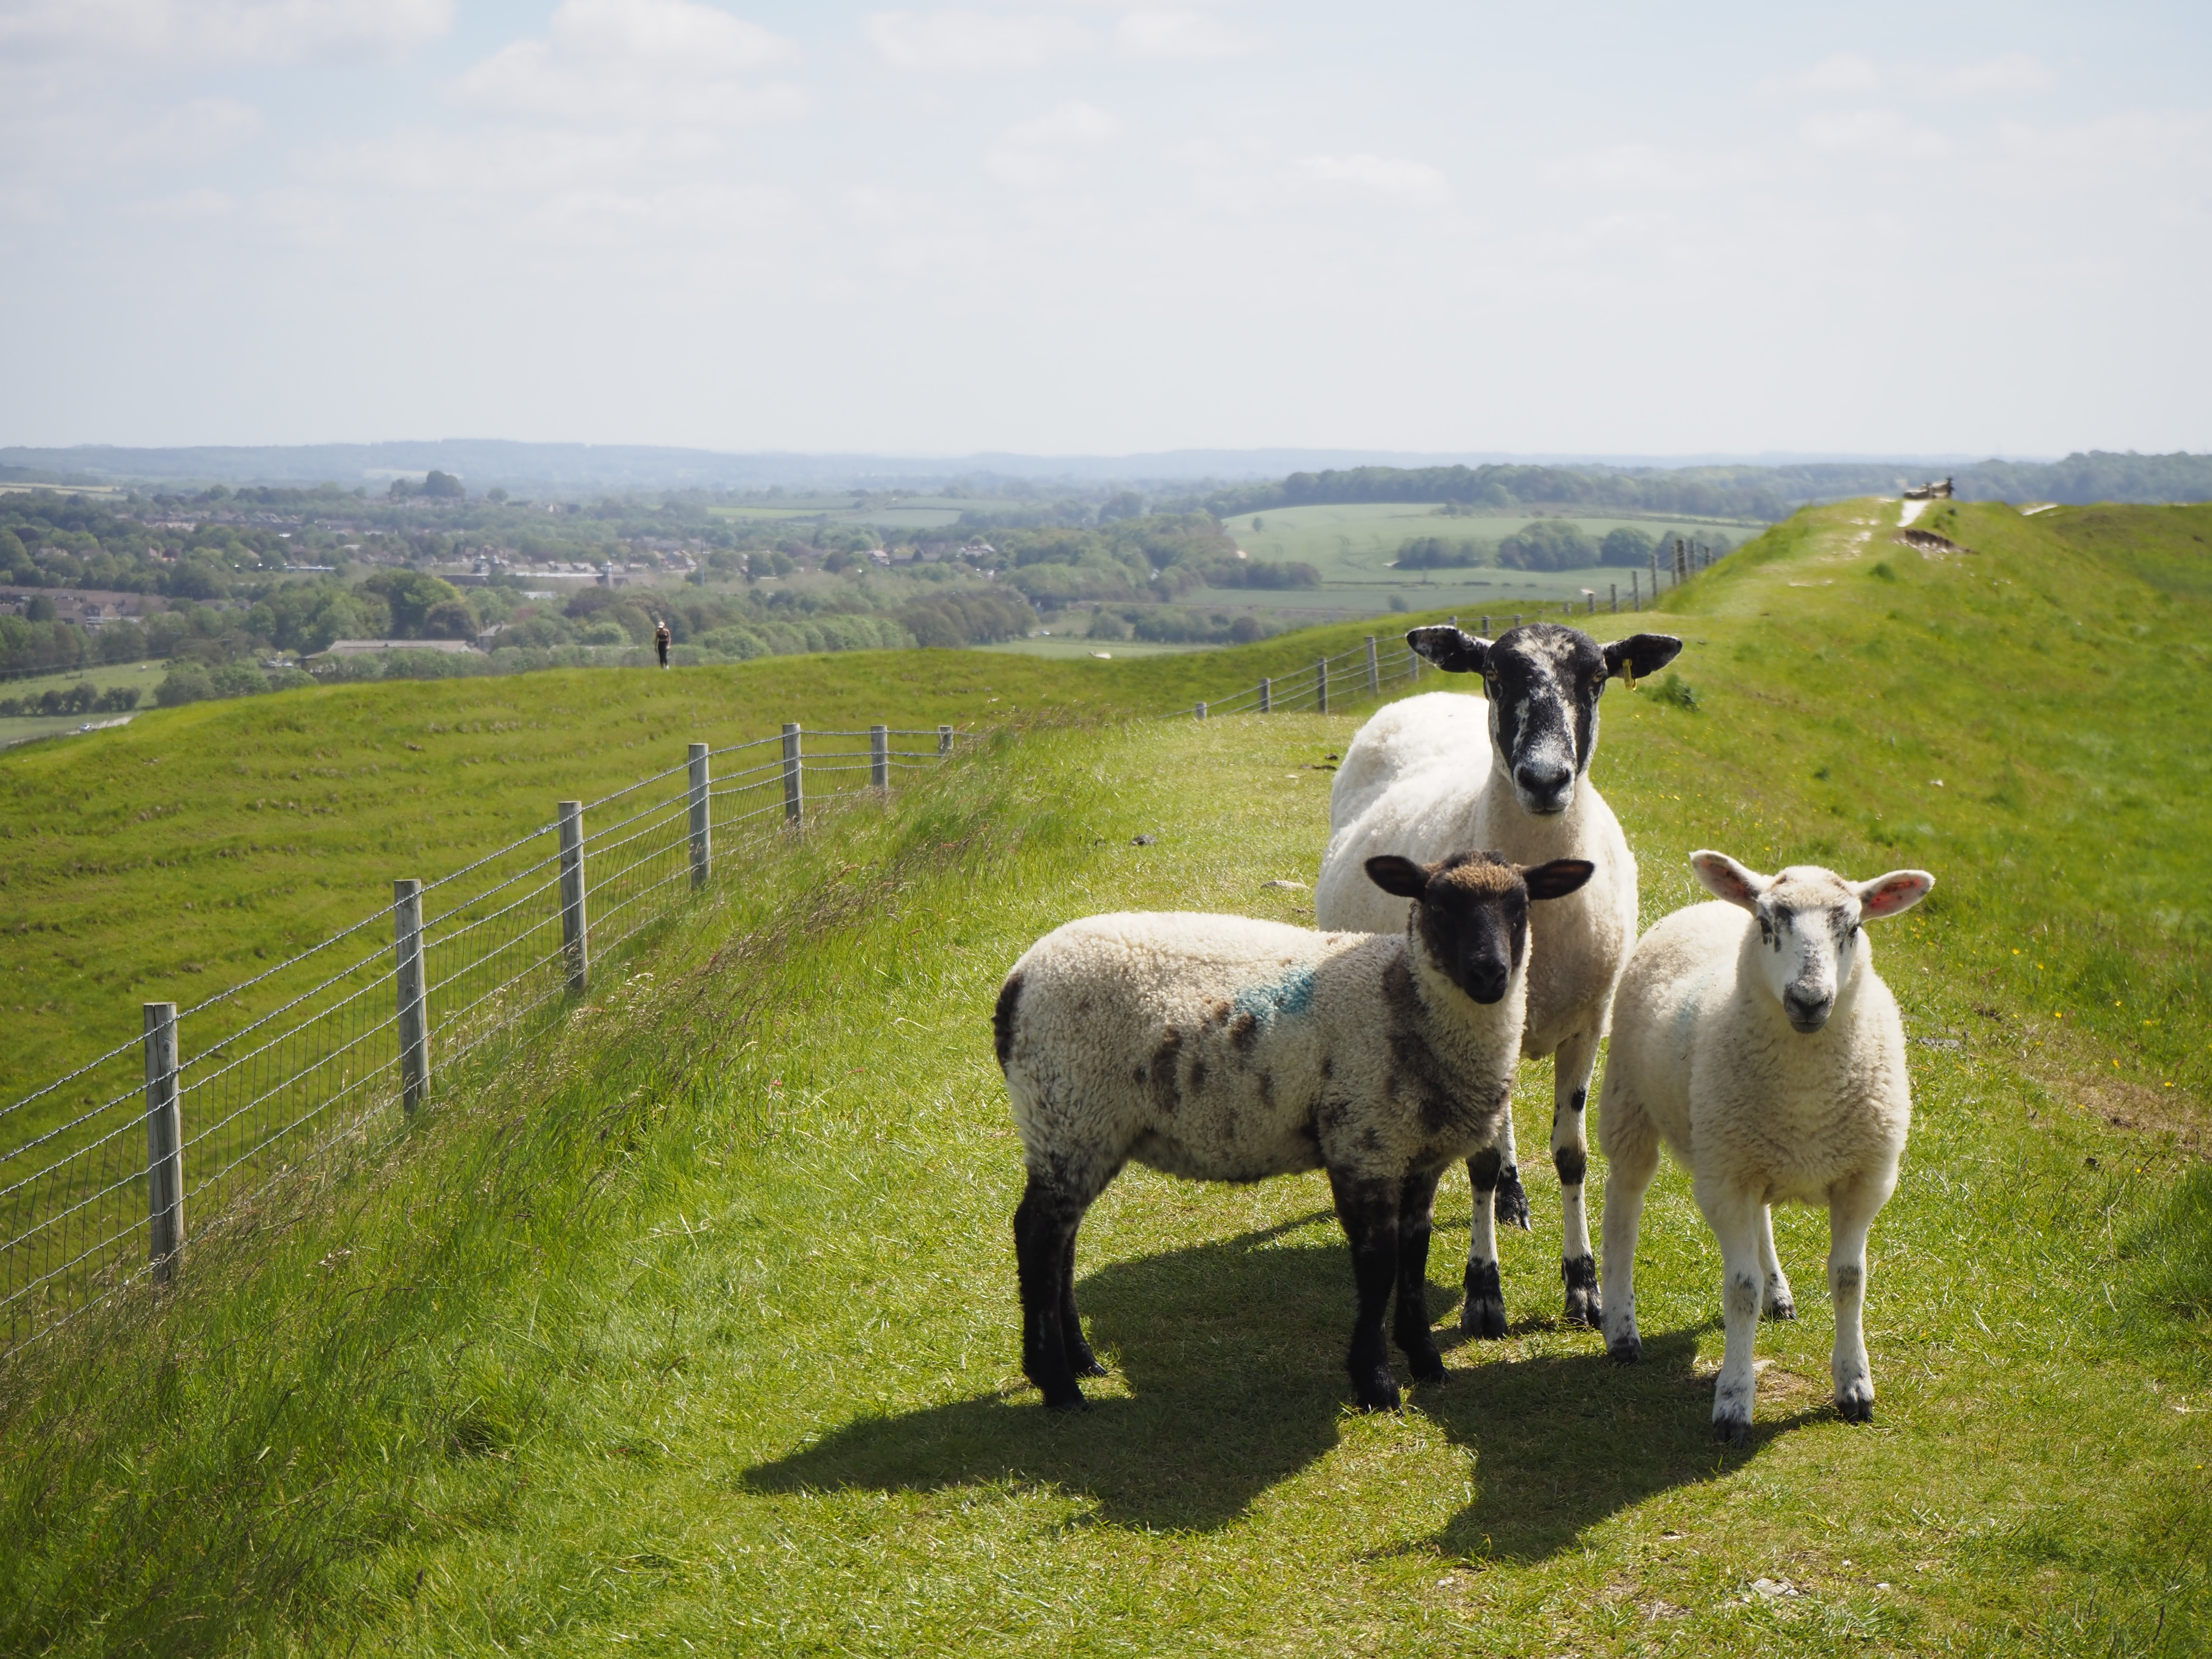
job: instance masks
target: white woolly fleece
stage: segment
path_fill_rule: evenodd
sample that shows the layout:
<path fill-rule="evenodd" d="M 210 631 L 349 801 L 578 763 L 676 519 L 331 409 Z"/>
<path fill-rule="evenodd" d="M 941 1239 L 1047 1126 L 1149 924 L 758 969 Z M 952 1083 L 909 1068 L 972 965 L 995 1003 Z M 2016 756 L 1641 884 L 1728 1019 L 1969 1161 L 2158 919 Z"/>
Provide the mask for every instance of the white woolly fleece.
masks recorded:
<path fill-rule="evenodd" d="M 1197 1180 L 1244 1182 L 1317 1168 L 1391 1179 L 1461 1159 L 1493 1139 L 1507 1101 L 1524 1012 L 1526 968 L 1515 970 L 1498 1004 L 1477 1005 L 1406 934 L 1326 933 L 1224 915 L 1130 913 L 1091 917 L 1064 926 L 1033 945 L 1008 975 L 1019 982 L 1003 1040 L 1013 1116 L 1031 1165 L 1088 1201 L 1127 1160 Z"/>

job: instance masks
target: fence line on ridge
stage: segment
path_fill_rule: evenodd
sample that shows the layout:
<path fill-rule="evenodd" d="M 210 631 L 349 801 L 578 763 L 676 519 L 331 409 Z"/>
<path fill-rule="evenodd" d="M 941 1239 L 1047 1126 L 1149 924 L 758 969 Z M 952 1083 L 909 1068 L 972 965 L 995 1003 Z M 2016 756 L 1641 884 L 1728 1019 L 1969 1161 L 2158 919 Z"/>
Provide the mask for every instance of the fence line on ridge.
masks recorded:
<path fill-rule="evenodd" d="M 396 878 L 391 902 L 280 963 L 190 1007 L 147 1003 L 139 1035 L 0 1109 L 0 1357 L 58 1328 L 139 1282 L 173 1277 L 191 1245 L 258 1192 L 375 1125 L 392 1130 L 436 1091 L 437 1079 L 589 986 L 593 969 L 708 883 L 714 856 L 800 830 L 823 803 L 889 794 L 895 774 L 939 766 L 963 736 L 952 728 L 805 732 L 790 725 L 780 735 L 717 749 L 695 743 L 684 762 L 588 802 L 562 802 L 553 820 L 436 879 Z M 744 763 L 718 771 L 718 757 Z"/>

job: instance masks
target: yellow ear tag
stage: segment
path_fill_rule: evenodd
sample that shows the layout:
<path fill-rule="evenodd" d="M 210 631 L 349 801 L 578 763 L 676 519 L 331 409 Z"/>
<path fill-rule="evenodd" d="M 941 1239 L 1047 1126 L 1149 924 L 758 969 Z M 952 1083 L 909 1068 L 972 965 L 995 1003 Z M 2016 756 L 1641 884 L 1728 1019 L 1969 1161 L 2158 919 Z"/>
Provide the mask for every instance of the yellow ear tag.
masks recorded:
<path fill-rule="evenodd" d="M 1636 688 L 1636 679 L 1632 659 L 1624 659 L 1622 672 L 1627 689 L 1632 692 Z"/>

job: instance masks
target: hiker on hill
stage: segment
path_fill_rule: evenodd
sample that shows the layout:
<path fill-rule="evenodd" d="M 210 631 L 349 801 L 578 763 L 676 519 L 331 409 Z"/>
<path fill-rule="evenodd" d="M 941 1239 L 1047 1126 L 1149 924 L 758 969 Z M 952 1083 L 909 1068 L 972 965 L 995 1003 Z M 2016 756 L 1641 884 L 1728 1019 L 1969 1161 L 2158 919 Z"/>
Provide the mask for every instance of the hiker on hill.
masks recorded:
<path fill-rule="evenodd" d="M 669 653 L 672 638 L 672 632 L 665 621 L 656 617 L 653 641 L 659 658 L 660 666 L 665 670 L 669 667 Z"/>

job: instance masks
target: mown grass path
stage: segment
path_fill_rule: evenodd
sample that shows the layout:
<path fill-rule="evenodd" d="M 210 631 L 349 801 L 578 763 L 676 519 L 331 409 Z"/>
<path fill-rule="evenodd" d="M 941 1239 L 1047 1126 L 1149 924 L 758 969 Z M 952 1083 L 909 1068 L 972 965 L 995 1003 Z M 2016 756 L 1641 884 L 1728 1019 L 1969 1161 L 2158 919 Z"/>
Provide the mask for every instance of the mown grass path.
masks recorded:
<path fill-rule="evenodd" d="M 1898 557 L 1838 511 L 1769 563 L 1769 581 L 1854 577 L 1884 598 L 1776 627 L 1752 578 L 1684 620 L 1700 709 L 1611 692 L 1599 775 L 1644 864 L 1647 914 L 1681 901 L 1687 850 L 1717 844 L 1753 860 L 1929 865 L 1944 880 L 1919 923 L 1875 931 L 1873 948 L 1916 1036 L 1917 1118 L 1903 1183 L 1874 1232 L 1868 1319 L 1878 1421 L 1850 1429 L 1829 1409 L 1820 1218 L 1777 1217 L 1804 1317 L 1760 1333 L 1766 1370 L 1751 1445 L 1725 1452 L 1708 1437 L 1719 1260 L 1675 1171 L 1654 1187 L 1639 1287 L 1647 1363 L 1616 1368 L 1595 1334 L 1558 1325 L 1556 1187 L 1535 1181 L 1536 1232 L 1504 1239 L 1510 1338 L 1449 1349 L 1450 1379 L 1388 1417 L 1343 1409 L 1349 1265 L 1318 1176 L 1224 1190 L 1130 1172 L 1095 1209 L 1080 1246 L 1078 1296 L 1112 1371 L 1082 1417 L 1048 1416 L 1018 1376 L 1009 1223 L 1021 1172 L 988 1037 L 990 1000 L 1013 956 L 1057 921 L 1112 908 L 1212 908 L 1297 919 L 1323 835 L 1328 771 L 1356 721 L 1301 716 L 1030 732 L 878 812 L 854 811 L 714 894 L 546 1042 L 433 1112 L 392 1157 L 211 1255 L 161 1316 L 120 1316 L 94 1365 L 41 1359 L 0 1409 L 0 1650 L 16 1651 L 1011 1653 L 2192 1653 L 2212 1620 L 2203 1261 L 2212 1206 L 2190 1146 L 2195 1096 L 2167 1036 L 2061 1036 L 2036 972 L 2077 987 L 2114 945 L 2092 925 L 2121 882 L 2171 879 L 2117 858 L 2051 903 L 2041 969 L 2013 967 L 2006 927 L 2097 829 L 2064 799 L 2065 766 L 2010 746 L 1972 694 L 1996 658 L 1960 640 L 1971 676 L 1946 669 L 1950 614 L 1866 567 Z M 1789 745 L 1840 664 L 1879 691 L 1815 752 Z M 1449 1319 L 1468 1200 L 1445 1184 L 1431 1311 Z M 2149 987 L 2188 969 L 2185 929 L 2112 958 Z M 2035 811 L 1947 793 L 2008 758 Z M 1524 1067 L 1520 1133 L 1539 1145 L 1548 1079 Z M 2179 803 L 2136 774 L 2150 848 Z M 2057 692 L 2005 698 L 2009 720 L 2064 716 Z M 2115 1127 L 2149 1094 L 2172 1130 Z"/>

